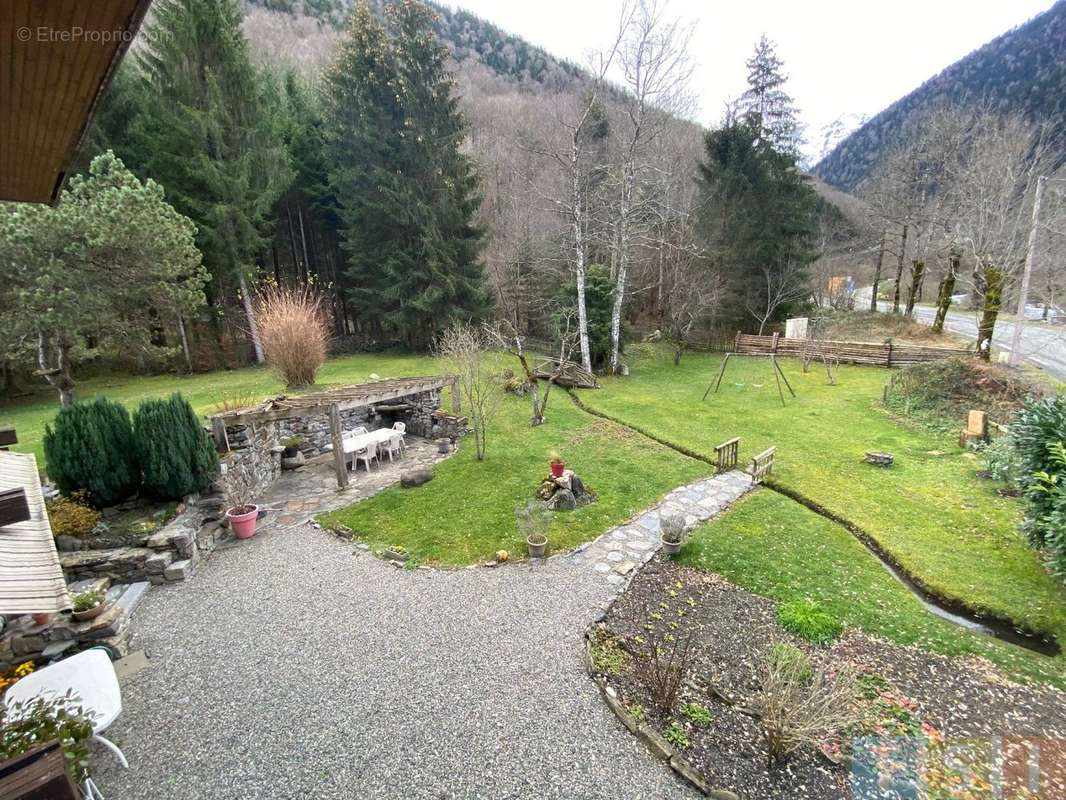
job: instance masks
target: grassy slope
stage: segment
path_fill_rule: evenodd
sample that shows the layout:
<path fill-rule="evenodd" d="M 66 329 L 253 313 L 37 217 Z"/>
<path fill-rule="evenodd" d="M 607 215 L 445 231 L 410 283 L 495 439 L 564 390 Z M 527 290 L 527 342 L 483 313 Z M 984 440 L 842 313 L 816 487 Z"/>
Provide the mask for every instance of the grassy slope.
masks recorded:
<path fill-rule="evenodd" d="M 866 529 L 905 567 L 935 591 L 1066 640 L 1066 591 L 1045 572 L 1018 532 L 1019 501 L 996 496 L 993 485 L 975 478 L 976 464 L 948 437 L 907 429 L 888 417 L 878 402 L 887 373 L 878 369 L 841 367 L 837 386 L 828 385 L 823 371 L 804 375 L 797 360 L 780 362 L 799 396 L 782 409 L 767 359 L 732 359 L 719 394 L 700 399 L 717 370 L 721 356 L 692 354 L 677 369 L 665 359 L 647 358 L 637 361 L 629 378 L 606 382 L 603 390 L 582 392 L 585 403 L 665 439 L 712 456 L 714 445 L 736 435 L 742 437 L 742 459 L 774 444 L 778 449 L 775 478 Z M 885 470 L 862 463 L 863 453 L 869 450 L 893 452 L 897 463 Z"/>
<path fill-rule="evenodd" d="M 787 498 L 767 490 L 759 490 L 722 518 L 697 528 L 679 558 L 684 564 L 718 573 L 735 583 L 779 602 L 803 598 L 814 599 L 846 624 L 901 644 L 918 646 L 948 655 L 976 654 L 988 658 L 1015 676 L 1039 680 L 1066 687 L 1066 658 L 1050 659 L 962 629 L 925 611 L 917 599 L 870 556 L 862 545 L 844 529 Z"/>
<path fill-rule="evenodd" d="M 514 508 L 527 500 L 547 472 L 548 452 L 557 448 L 568 464 L 598 496 L 595 503 L 575 511 L 555 514 L 549 538 L 551 550 L 571 549 L 648 506 L 672 488 L 709 474 L 710 468 L 617 425 L 590 416 L 578 410 L 562 392 L 554 393 L 546 425 L 528 428 L 529 406 L 526 400 L 508 396 L 490 432 L 486 460 L 480 464 L 474 457 L 473 442 L 467 442 L 457 455 L 436 467 L 434 480 L 414 490 L 394 486 L 364 502 L 324 517 L 323 524 L 340 523 L 352 528 L 360 539 L 377 548 L 396 544 L 403 545 L 417 562 L 456 565 L 483 560 L 502 548 L 520 556 L 526 549 L 515 528 Z"/>
<path fill-rule="evenodd" d="M 214 403 L 221 397 L 250 394 L 259 399 L 285 392 L 284 385 L 266 368 L 246 368 L 237 370 L 187 376 L 158 375 L 154 376 L 95 378 L 79 382 L 77 386 L 78 399 L 85 399 L 105 395 L 128 406 L 132 410 L 141 399 L 164 397 L 179 390 L 191 403 L 198 413 L 205 414 L 214 411 Z M 371 373 L 383 378 L 438 373 L 439 368 L 432 359 L 424 357 L 371 354 L 361 354 L 329 360 L 319 373 L 318 385 L 363 383 Z M 50 422 L 58 409 L 55 392 L 42 390 L 40 394 L 28 399 L 0 405 L 0 426 L 15 425 L 21 443 L 12 449 L 35 452 L 40 466 L 44 466 L 42 443 L 45 424 Z"/>

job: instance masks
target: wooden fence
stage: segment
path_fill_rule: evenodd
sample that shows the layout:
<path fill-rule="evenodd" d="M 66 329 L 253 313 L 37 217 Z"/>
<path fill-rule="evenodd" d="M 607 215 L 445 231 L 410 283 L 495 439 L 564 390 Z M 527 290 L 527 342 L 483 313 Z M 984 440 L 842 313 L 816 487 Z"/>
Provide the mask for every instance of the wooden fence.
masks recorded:
<path fill-rule="evenodd" d="M 805 355 L 820 359 L 822 354 L 841 363 L 887 367 L 894 367 L 955 357 L 973 355 L 972 351 L 961 348 L 950 348 L 894 343 L 890 341 L 879 343 L 834 341 L 819 341 L 804 339 L 789 339 L 775 334 L 771 336 L 750 335 L 738 333 L 734 341 L 734 351 L 738 354 L 775 355 L 801 358 Z"/>

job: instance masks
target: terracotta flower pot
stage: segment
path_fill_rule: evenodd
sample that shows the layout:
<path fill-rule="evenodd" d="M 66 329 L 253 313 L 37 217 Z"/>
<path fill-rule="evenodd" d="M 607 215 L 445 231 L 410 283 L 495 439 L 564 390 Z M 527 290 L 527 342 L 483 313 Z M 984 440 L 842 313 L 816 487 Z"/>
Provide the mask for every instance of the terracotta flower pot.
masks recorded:
<path fill-rule="evenodd" d="M 46 625 L 51 621 L 52 617 L 52 613 L 37 613 L 32 615 L 33 619 L 36 624 L 41 626 Z"/>
<path fill-rule="evenodd" d="M 101 600 L 97 605 L 89 609 L 82 611 L 72 611 L 72 616 L 74 620 L 79 622 L 91 620 L 101 615 L 107 609 L 109 605 L 105 600 Z"/>
<path fill-rule="evenodd" d="M 563 476 L 565 469 L 565 464 L 562 462 L 554 462 L 550 464 L 551 474 L 554 478 L 559 478 Z"/>
<path fill-rule="evenodd" d="M 229 509 L 226 513 L 235 537 L 239 539 L 245 539 L 253 537 L 256 532 L 256 526 L 259 509 L 258 505 L 252 505 Z M 246 511 L 242 509 L 251 509 Z"/>

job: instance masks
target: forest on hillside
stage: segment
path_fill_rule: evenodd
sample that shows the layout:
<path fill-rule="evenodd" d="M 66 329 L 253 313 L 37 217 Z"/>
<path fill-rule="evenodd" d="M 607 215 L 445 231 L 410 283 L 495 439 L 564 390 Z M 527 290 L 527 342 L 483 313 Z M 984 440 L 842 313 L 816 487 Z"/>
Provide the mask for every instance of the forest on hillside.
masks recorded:
<path fill-rule="evenodd" d="M 993 40 L 949 67 L 879 113 L 842 140 L 815 166 L 815 174 L 828 183 L 847 191 L 855 191 L 893 145 L 899 144 L 913 121 L 939 107 L 948 106 L 974 108 L 978 106 L 999 114 L 1020 114 L 1032 122 L 1066 119 L 1066 0 L 1060 0 L 1051 9 Z"/>
<path fill-rule="evenodd" d="M 209 370 L 263 359 L 253 310 L 269 286 L 299 287 L 320 297 L 332 320 L 334 351 L 398 346 L 424 351 L 453 320 L 493 322 L 512 334 L 552 343 L 574 335 L 574 357 L 589 369 L 619 371 L 632 330 L 673 340 L 679 356 L 693 336 L 714 330 L 763 329 L 810 299 L 810 268 L 826 228 L 848 224 L 797 169 L 796 111 L 784 89 L 783 66 L 765 37 L 749 61 L 749 90 L 722 124 L 709 132 L 687 120 L 692 101 L 687 27 L 652 0 L 626 5 L 609 46 L 580 71 L 474 17 L 406 0 L 358 4 L 338 29 L 332 3 L 243 5 L 234 0 L 159 0 L 102 103 L 79 161 L 85 206 L 62 199 L 56 212 L 9 211 L 0 244 L 33 264 L 3 284 L 8 312 L 4 345 L 8 380 L 34 368 L 67 395 L 77 367 Z M 89 315 L 74 301 L 49 309 L 56 263 L 88 282 L 117 249 L 131 262 L 148 255 L 151 239 L 105 240 L 93 236 L 85 215 L 141 196 L 138 214 L 166 214 L 185 254 L 191 229 L 201 261 L 192 273 L 187 259 L 160 259 L 162 283 L 137 287 L 148 298 L 170 279 L 184 288 L 172 301 L 141 300 L 135 317 L 113 292 Z"/>

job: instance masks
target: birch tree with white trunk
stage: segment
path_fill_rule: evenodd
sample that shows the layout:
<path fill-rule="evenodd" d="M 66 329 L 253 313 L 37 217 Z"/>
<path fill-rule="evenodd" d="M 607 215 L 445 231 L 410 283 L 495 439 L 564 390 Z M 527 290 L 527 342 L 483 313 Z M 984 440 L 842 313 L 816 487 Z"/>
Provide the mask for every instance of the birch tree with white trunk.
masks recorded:
<path fill-rule="evenodd" d="M 619 60 L 627 93 L 622 102 L 618 157 L 615 167 L 618 204 L 615 217 L 613 272 L 614 288 L 612 303 L 611 344 L 608 368 L 611 373 L 618 373 L 621 344 L 621 320 L 635 243 L 641 232 L 637 230 L 647 216 L 644 212 L 648 198 L 640 191 L 650 157 L 650 147 L 661 135 L 671 116 L 684 116 L 691 111 L 692 103 L 689 87 L 693 66 L 688 53 L 693 27 L 667 15 L 666 3 L 659 0 L 638 0 L 635 11 L 625 31 L 619 51 Z"/>

